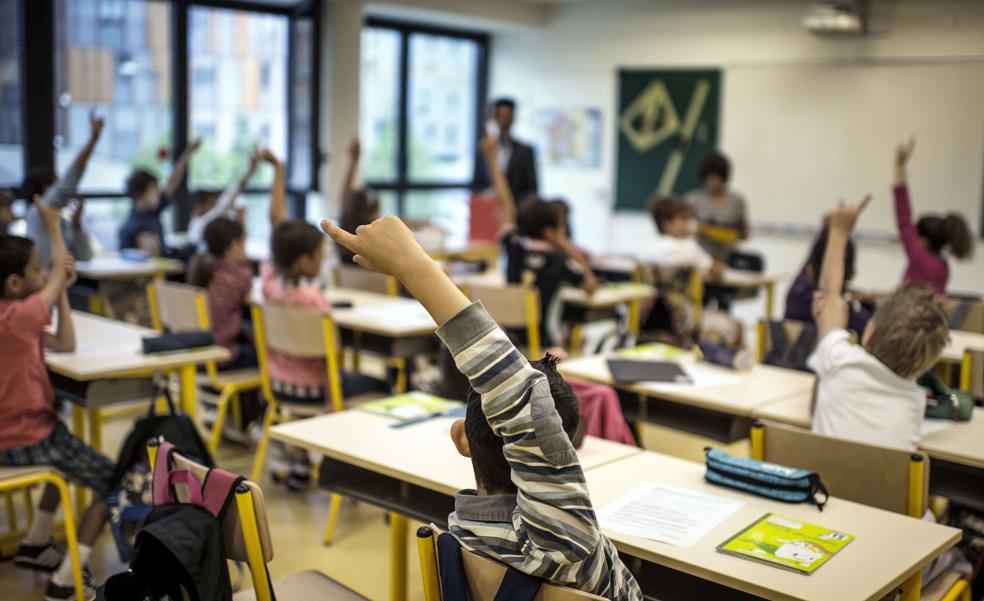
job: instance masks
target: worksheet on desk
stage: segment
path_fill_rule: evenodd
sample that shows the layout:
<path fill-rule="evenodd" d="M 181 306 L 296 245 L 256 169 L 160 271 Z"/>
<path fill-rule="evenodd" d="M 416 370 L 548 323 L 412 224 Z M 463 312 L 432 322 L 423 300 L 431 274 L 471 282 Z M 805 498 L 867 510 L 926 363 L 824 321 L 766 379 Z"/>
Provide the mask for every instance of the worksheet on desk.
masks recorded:
<path fill-rule="evenodd" d="M 603 528 L 621 533 L 684 547 L 690 547 L 743 506 L 744 502 L 729 498 L 670 486 L 648 483 L 624 495 L 598 511 L 598 519 Z"/>

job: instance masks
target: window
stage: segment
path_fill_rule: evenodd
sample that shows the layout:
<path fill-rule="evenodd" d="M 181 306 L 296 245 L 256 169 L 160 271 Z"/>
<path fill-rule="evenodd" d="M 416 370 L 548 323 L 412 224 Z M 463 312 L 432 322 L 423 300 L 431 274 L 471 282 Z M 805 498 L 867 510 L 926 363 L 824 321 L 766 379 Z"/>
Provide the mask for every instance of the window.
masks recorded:
<path fill-rule="evenodd" d="M 384 192 L 384 209 L 391 207 L 404 217 L 431 221 L 447 230 L 452 241 L 463 240 L 467 232 L 469 188 L 472 180 L 487 72 L 486 58 L 487 38 L 479 34 L 432 29 L 408 24 L 371 20 L 362 35 L 361 115 L 360 132 L 363 148 L 362 175 L 368 184 Z"/>
<path fill-rule="evenodd" d="M 81 184 L 81 191 L 120 192 L 129 171 L 138 166 L 157 172 L 163 171 L 170 146 L 172 121 L 170 4 L 162 0 L 55 0 L 55 166 L 59 173 L 64 172 L 89 137 L 89 114 L 95 110 L 106 117 L 107 124 Z"/>
<path fill-rule="evenodd" d="M 195 74 L 190 83 L 189 115 L 191 138 L 203 137 L 204 143 L 191 162 L 189 184 L 192 189 L 203 188 L 221 189 L 240 176 L 246 167 L 249 155 L 256 146 L 269 147 L 283 161 L 287 160 L 287 124 L 288 16 L 193 6 L 189 18 L 189 69 Z M 272 170 L 259 169 L 250 186 L 267 187 L 272 181 Z"/>
<path fill-rule="evenodd" d="M 22 178 L 24 165 L 21 104 L 20 56 L 22 51 L 17 0 L 0 0 L 0 186 L 17 186 Z"/>

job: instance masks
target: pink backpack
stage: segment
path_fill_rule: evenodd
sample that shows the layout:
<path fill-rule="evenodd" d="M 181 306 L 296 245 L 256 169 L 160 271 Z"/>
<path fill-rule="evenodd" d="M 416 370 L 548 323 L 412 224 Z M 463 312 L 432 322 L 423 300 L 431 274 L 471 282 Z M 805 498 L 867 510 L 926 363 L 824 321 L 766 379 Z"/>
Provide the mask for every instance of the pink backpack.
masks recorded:
<path fill-rule="evenodd" d="M 183 485 L 188 488 L 189 503 L 206 509 L 221 523 L 226 509 L 240 483 L 245 481 L 244 477 L 220 468 L 209 468 L 202 483 L 189 469 L 173 469 L 172 453 L 175 446 L 163 441 L 159 447 L 153 473 L 153 505 L 165 505 L 179 503 L 174 486 Z"/>

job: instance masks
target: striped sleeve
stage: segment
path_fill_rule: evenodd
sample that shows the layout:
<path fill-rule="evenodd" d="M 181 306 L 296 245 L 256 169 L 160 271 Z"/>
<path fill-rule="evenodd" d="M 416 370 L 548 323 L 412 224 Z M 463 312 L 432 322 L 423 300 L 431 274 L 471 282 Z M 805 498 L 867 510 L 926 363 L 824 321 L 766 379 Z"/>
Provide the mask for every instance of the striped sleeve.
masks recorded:
<path fill-rule="evenodd" d="M 582 562 L 597 551 L 600 535 L 581 467 L 571 442 L 564 430 L 545 376 L 531 366 L 493 321 L 480 303 L 475 302 L 443 325 L 438 332 L 454 358 L 458 369 L 469 378 L 472 388 L 481 395 L 483 411 L 494 433 L 504 440 L 503 452 L 512 472 L 512 480 L 517 487 L 517 507 L 522 523 L 520 541 L 525 537 L 532 546 L 529 552 L 545 561 L 562 565 Z"/>

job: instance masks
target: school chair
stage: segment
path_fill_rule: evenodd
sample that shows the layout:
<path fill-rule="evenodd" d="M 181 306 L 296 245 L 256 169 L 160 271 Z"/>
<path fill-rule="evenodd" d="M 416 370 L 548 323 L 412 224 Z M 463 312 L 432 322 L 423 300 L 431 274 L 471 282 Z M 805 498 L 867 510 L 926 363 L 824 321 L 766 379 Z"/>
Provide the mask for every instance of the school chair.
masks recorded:
<path fill-rule="evenodd" d="M 73 581 L 77 601 L 85 601 L 82 568 L 79 559 L 75 516 L 70 499 L 68 485 L 62 475 L 53 469 L 45 466 L 30 466 L 26 467 L 0 467 L 0 491 L 5 497 L 9 533 L 2 538 L 20 537 L 23 533 L 14 531 L 16 527 L 16 517 L 12 501 L 11 494 L 17 491 L 24 491 L 25 514 L 29 522 L 32 518 L 33 508 L 29 492 L 31 487 L 41 484 L 52 484 L 57 488 L 64 516 L 64 531 L 66 544 L 73 570 Z"/>
<path fill-rule="evenodd" d="M 397 296 L 399 292 L 398 280 L 392 276 L 369 271 L 360 267 L 344 266 L 338 266 L 333 269 L 333 283 L 335 287 L 359 290 L 392 296 Z"/>
<path fill-rule="evenodd" d="M 949 318 L 949 325 L 951 329 L 977 333 L 984 333 L 984 303 L 979 298 L 959 297 L 948 296 L 943 300 L 944 308 Z M 984 352 L 976 351 L 966 351 L 963 356 L 960 365 L 959 389 L 971 393 L 976 399 L 984 398 L 984 356 Z M 950 368 L 948 364 L 945 371 L 948 376 Z M 949 376 L 946 383 L 950 385 Z"/>
<path fill-rule="evenodd" d="M 311 417 L 326 412 L 323 404 L 310 405 L 284 402 L 279 399 L 273 389 L 269 370 L 268 348 L 291 357 L 325 359 L 327 390 L 332 408 L 336 412 L 345 409 L 346 403 L 354 405 L 384 396 L 377 393 L 364 393 L 348 399 L 343 398 L 341 373 L 339 363 L 339 348 L 335 324 L 331 317 L 315 310 L 281 305 L 255 305 L 251 306 L 254 334 L 261 374 L 261 387 L 267 406 L 262 425 L 262 431 L 250 477 L 254 481 L 260 481 L 269 443 L 270 430 L 273 425 L 286 419 L 285 413 L 292 416 Z M 330 545 L 341 506 L 341 496 L 332 493 L 329 514 L 329 521 L 322 541 Z"/>
<path fill-rule="evenodd" d="M 523 330 L 526 335 L 526 353 L 528 359 L 535 360 L 542 358 L 542 352 L 540 336 L 540 303 L 538 289 L 519 285 L 492 286 L 470 285 L 462 289 L 471 301 L 481 301 L 491 317 L 501 327 L 508 330 Z"/>
<path fill-rule="evenodd" d="M 775 324 L 780 324 L 788 345 L 793 346 L 802 336 L 808 322 L 788 319 L 778 320 L 769 320 L 763 319 L 756 322 L 757 340 L 757 361 L 762 364 L 773 350 L 774 346 L 772 327 Z M 812 352 L 819 340 L 817 335 L 810 344 L 803 359 Z"/>
<path fill-rule="evenodd" d="M 820 435 L 800 428 L 772 422 L 764 421 L 753 424 L 750 437 L 752 458 L 803 469 L 813 470 L 820 474 L 831 496 L 922 519 L 928 509 L 929 459 L 925 453 L 886 448 Z M 922 590 L 922 569 L 901 585 L 903 601 L 936 601 L 940 599 L 970 601 L 969 581 L 956 574 L 945 574 L 938 577 L 926 590 Z M 938 592 L 941 596 L 929 596 Z"/>
<path fill-rule="evenodd" d="M 210 316 L 204 289 L 183 284 L 163 281 L 156 281 L 148 285 L 147 292 L 153 326 L 156 331 L 180 332 L 194 330 L 211 330 Z M 208 443 L 209 451 L 214 454 L 221 440 L 226 414 L 231 403 L 234 414 L 238 414 L 240 406 L 238 402 L 239 395 L 247 391 L 260 389 L 261 376 L 258 368 L 219 371 L 215 360 L 210 360 L 205 364 L 206 372 L 198 378 L 197 386 L 204 388 L 210 388 L 218 392 L 215 421 L 212 427 Z"/>
<path fill-rule="evenodd" d="M 230 503 L 224 514 L 221 526 L 224 548 L 228 560 L 245 562 L 249 568 L 253 585 L 252 589 L 238 592 L 234 596 L 234 601 L 272 601 L 275 593 L 280 599 L 288 599 L 292 601 L 360 601 L 366 599 L 322 573 L 314 570 L 299 572 L 273 582 L 270 581 L 267 565 L 273 558 L 273 547 L 262 490 L 254 481 L 245 480 L 235 489 L 235 503 Z M 173 451 L 171 455 L 175 468 L 191 472 L 201 483 L 205 482 L 209 469 Z M 151 473 L 157 460 L 158 441 L 150 440 L 147 447 Z M 179 498 L 183 491 L 176 487 Z"/>
<path fill-rule="evenodd" d="M 504 564 L 470 551 L 462 547 L 461 552 L 469 598 L 473 601 L 493 601 L 508 567 Z M 434 525 L 420 527 L 417 531 L 417 544 L 423 583 L 425 601 L 441 601 L 441 575 L 438 568 L 437 540 L 443 533 Z M 577 601 L 600 600 L 605 598 L 574 589 L 544 582 L 541 587 L 535 601 Z"/>

